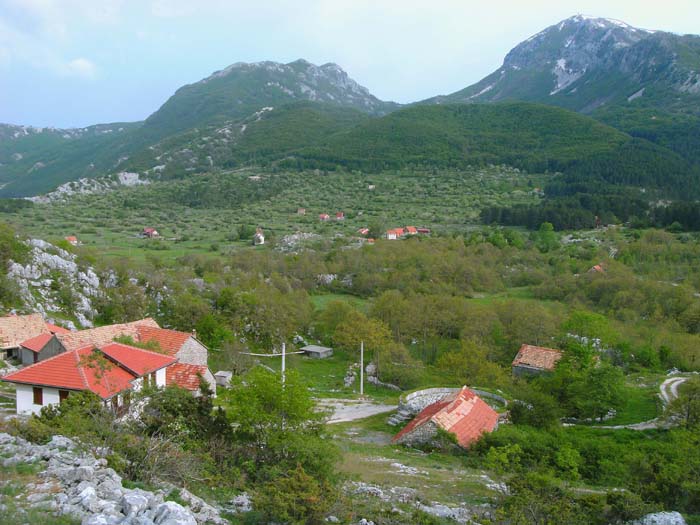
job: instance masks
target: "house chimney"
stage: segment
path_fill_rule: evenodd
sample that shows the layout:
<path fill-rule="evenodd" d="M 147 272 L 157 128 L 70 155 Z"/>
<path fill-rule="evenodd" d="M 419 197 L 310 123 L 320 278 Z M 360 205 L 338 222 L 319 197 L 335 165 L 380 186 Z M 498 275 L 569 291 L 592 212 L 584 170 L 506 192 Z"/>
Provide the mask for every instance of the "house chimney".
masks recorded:
<path fill-rule="evenodd" d="M 197 337 L 197 333 L 196 329 L 192 329 L 192 335 L 195 339 Z"/>

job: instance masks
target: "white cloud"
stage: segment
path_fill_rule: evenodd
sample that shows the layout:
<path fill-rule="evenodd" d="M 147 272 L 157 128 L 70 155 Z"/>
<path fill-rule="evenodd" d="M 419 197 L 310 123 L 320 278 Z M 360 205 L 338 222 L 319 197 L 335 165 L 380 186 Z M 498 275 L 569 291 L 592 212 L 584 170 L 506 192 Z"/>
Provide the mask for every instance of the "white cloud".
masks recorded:
<path fill-rule="evenodd" d="M 86 58 L 81 57 L 72 60 L 65 64 L 67 73 L 70 74 L 86 78 L 94 78 L 96 72 L 96 68 L 95 64 Z"/>

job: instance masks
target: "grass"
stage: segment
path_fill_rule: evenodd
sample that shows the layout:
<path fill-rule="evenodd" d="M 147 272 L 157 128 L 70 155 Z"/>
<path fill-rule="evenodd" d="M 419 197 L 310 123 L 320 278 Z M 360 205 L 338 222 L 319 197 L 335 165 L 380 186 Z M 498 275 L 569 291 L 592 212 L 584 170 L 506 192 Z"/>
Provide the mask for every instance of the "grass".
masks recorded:
<path fill-rule="evenodd" d="M 75 234 L 87 249 L 91 248 L 102 257 L 131 259 L 138 262 L 153 257 L 166 261 L 172 261 L 187 254 L 227 255 L 242 249 L 252 249 L 249 242 L 236 239 L 239 225 L 260 226 L 265 230 L 268 242 L 273 244 L 284 236 L 299 231 L 319 234 L 326 239 L 355 236 L 358 229 L 379 222 L 388 228 L 408 225 L 425 226 L 439 233 L 463 232 L 478 223 L 478 214 L 484 206 L 536 203 L 539 198 L 531 194 L 531 186 L 541 186 L 547 176 L 522 174 L 506 168 L 490 167 L 458 170 L 399 170 L 374 174 L 329 172 L 275 173 L 258 170 L 245 170 L 219 175 L 235 193 L 239 183 L 250 185 L 250 175 L 262 176 L 250 197 L 232 194 L 230 205 L 222 207 L 192 207 L 164 197 L 175 194 L 182 181 L 163 182 L 137 188 L 123 188 L 109 193 L 77 197 L 67 203 L 39 204 L 15 213 L 1 213 L 0 219 L 17 227 L 21 233 L 49 240 L 59 240 Z M 138 235 L 144 226 L 153 226 L 162 234 L 162 240 L 142 240 Z M 331 213 L 345 211 L 346 221 L 321 223 L 317 218 L 320 213 Z M 306 215 L 296 215 L 297 207 L 306 207 Z"/>
<path fill-rule="evenodd" d="M 327 294 L 312 295 L 310 299 L 315 309 L 322 310 L 331 302 L 336 301 L 341 301 L 346 302 L 358 310 L 364 313 L 367 313 L 369 309 L 369 300 L 346 294 L 327 293 Z"/>
<path fill-rule="evenodd" d="M 418 499 L 426 503 L 437 501 L 450 505 L 458 505 L 464 503 L 483 503 L 493 498 L 495 493 L 485 485 L 484 471 L 467 468 L 464 455 L 460 452 L 456 455 L 437 452 L 427 453 L 414 449 L 386 444 L 399 428 L 386 424 L 388 414 L 381 414 L 361 420 L 336 424 L 330 427 L 344 455 L 339 470 L 351 479 L 377 485 L 385 489 L 393 487 L 408 487 L 416 490 Z M 414 469 L 411 474 L 401 471 L 397 464 Z"/>
<path fill-rule="evenodd" d="M 658 382 L 654 381 L 651 385 L 641 386 L 633 381 L 634 377 L 628 377 L 625 387 L 625 396 L 626 402 L 624 406 L 617 412 L 616 416 L 602 423 L 604 425 L 624 425 L 638 423 L 651 420 L 655 418 L 659 415 L 659 408 L 660 402 L 658 396 Z"/>

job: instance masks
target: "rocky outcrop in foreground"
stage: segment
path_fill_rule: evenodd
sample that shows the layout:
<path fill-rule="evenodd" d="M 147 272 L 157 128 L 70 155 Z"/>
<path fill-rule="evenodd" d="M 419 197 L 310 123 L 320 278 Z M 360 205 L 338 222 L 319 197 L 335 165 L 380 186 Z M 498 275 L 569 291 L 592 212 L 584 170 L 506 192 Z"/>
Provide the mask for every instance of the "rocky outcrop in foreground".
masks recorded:
<path fill-rule="evenodd" d="M 45 445 L 35 445 L 21 438 L 0 432 L 0 456 L 4 468 L 24 463 L 46 462 L 46 468 L 38 475 L 44 482 L 27 485 L 25 499 L 29 507 L 44 509 L 59 515 L 70 515 L 81 519 L 83 525 L 223 525 L 229 522 L 220 517 L 218 510 L 184 489 L 180 490 L 178 496 L 187 506 L 171 501 L 165 501 L 165 493 L 161 490 L 153 492 L 140 489 L 130 489 L 123 486 L 121 477 L 112 469 L 107 467 L 107 461 L 80 450 L 74 441 L 62 436 L 55 436 Z M 3 510 L 0 505 L 0 515 Z"/>

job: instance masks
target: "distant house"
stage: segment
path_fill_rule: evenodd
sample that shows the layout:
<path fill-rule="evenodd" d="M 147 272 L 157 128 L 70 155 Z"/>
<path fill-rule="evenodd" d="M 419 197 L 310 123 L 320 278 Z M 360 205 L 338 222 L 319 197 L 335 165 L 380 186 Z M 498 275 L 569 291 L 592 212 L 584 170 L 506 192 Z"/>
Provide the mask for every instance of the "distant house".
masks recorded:
<path fill-rule="evenodd" d="M 333 352 L 332 348 L 315 345 L 308 345 L 301 348 L 301 350 L 305 352 L 307 356 L 312 358 L 321 359 L 327 358 L 332 356 Z"/>
<path fill-rule="evenodd" d="M 521 376 L 536 375 L 553 371 L 556 367 L 557 362 L 561 359 L 562 353 L 560 350 L 523 344 L 512 363 L 512 373 L 516 376 Z"/>
<path fill-rule="evenodd" d="M 341 221 L 345 220 L 345 217 L 344 212 L 340 211 L 338 213 L 337 211 L 335 218 L 337 221 Z"/>
<path fill-rule="evenodd" d="M 588 270 L 587 273 L 605 273 L 606 271 L 602 263 L 600 264 L 595 265 Z"/>
<path fill-rule="evenodd" d="M 371 190 L 375 190 L 376 186 L 373 184 L 369 184 L 368 186 L 368 190 L 373 191 Z"/>
<path fill-rule="evenodd" d="M 110 407 L 119 414 L 123 413 L 128 409 L 130 402 L 130 393 L 141 389 L 146 385 L 161 387 L 166 386 L 166 369 L 174 364 L 177 360 L 167 355 L 117 343 L 110 343 L 99 348 L 90 345 L 74 350 L 62 353 L 3 377 L 2 381 L 15 384 L 17 414 L 37 414 L 42 407 L 59 403 L 67 399 L 72 392 L 91 391 L 100 397 L 106 406 Z"/>
<path fill-rule="evenodd" d="M 255 233 L 253 237 L 253 244 L 257 246 L 260 245 L 264 245 L 265 241 L 265 239 L 263 231 L 261 228 L 257 228 Z"/>
<path fill-rule="evenodd" d="M 406 231 L 402 228 L 395 228 L 393 229 L 387 230 L 386 234 L 386 238 L 389 240 L 396 240 L 401 238 L 405 236 L 406 235 Z"/>
<path fill-rule="evenodd" d="M 364 236 L 368 235 L 370 230 L 367 228 L 361 228 L 357 230 L 357 233 Z"/>
<path fill-rule="evenodd" d="M 304 208 L 298 208 L 297 210 L 297 214 L 302 216 L 306 214 L 306 209 Z"/>
<path fill-rule="evenodd" d="M 12 315 L 0 317 L 0 350 L 3 351 L 6 357 L 20 357 L 20 349 L 22 342 L 40 335 L 45 334 L 51 335 L 51 331 L 44 319 L 40 314 L 30 314 L 28 315 Z"/>
<path fill-rule="evenodd" d="M 417 233 L 422 234 L 430 234 L 431 232 L 431 230 L 427 228 L 417 228 Z"/>
<path fill-rule="evenodd" d="M 144 227 L 141 234 L 141 237 L 146 238 L 156 238 L 160 236 L 159 232 L 154 228 L 150 227 Z"/>
<path fill-rule="evenodd" d="M 20 344 L 19 357 L 23 365 L 30 365 L 54 356 L 63 352 L 63 348 L 53 334 L 49 333 L 44 333 L 29 339 Z"/>
<path fill-rule="evenodd" d="M 416 235 L 418 232 L 417 228 L 413 226 L 408 226 L 407 225 L 406 230 L 407 235 Z"/>
<path fill-rule="evenodd" d="M 65 239 L 69 244 L 73 246 L 77 246 L 79 244 L 78 240 L 76 236 L 66 236 Z"/>
<path fill-rule="evenodd" d="M 392 439 L 393 443 L 412 445 L 425 444 L 431 442 L 436 436 L 439 428 L 455 435 L 458 443 L 461 447 L 466 448 L 479 439 L 482 434 L 491 432 L 497 428 L 499 418 L 498 413 L 467 387 L 462 389 L 425 408 Z"/>
<path fill-rule="evenodd" d="M 324 213 L 320 214 L 319 215 L 319 220 L 323 221 L 327 221 L 331 218 L 330 217 L 328 214 Z"/>

